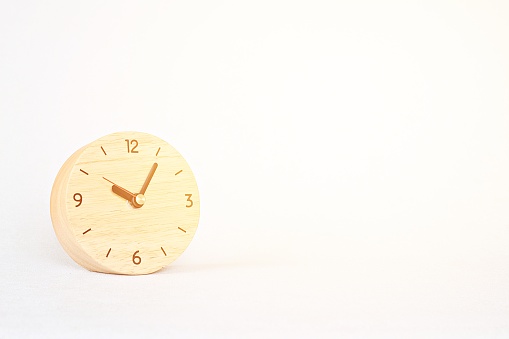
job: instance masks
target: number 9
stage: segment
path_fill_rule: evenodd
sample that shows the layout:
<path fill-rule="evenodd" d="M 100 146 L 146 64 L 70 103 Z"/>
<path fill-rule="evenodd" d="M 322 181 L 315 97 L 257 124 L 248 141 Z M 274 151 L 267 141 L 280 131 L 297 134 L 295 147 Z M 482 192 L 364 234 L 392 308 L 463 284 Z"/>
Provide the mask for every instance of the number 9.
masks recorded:
<path fill-rule="evenodd" d="M 74 201 L 78 202 L 78 204 L 74 207 L 79 207 L 82 203 L 82 195 L 79 193 L 75 193 L 73 197 Z"/>

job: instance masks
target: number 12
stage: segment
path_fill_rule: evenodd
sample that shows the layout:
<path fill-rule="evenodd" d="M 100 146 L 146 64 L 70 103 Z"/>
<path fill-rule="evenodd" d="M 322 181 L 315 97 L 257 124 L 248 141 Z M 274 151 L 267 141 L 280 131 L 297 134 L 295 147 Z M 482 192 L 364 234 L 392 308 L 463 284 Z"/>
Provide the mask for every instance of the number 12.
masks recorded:
<path fill-rule="evenodd" d="M 138 153 L 138 151 L 134 149 L 136 149 L 138 145 L 138 141 L 134 139 L 133 140 L 125 139 L 125 140 L 127 144 L 127 149 L 128 153 Z M 130 150 L 130 145 L 133 145 L 134 143 L 134 148 L 133 146 Z"/>

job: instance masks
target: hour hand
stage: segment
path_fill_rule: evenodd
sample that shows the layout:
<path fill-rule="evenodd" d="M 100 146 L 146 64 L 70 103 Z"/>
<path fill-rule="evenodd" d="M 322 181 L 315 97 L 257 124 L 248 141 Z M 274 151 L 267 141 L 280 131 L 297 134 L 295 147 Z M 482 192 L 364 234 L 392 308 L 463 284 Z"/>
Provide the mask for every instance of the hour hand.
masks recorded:
<path fill-rule="evenodd" d="M 113 193 L 114 193 L 125 199 L 129 201 L 131 201 L 136 198 L 136 195 L 126 190 L 119 186 L 114 184 L 112 187 L 112 189 Z"/>
<path fill-rule="evenodd" d="M 134 207 L 138 208 L 144 205 L 145 199 L 143 195 L 139 194 L 135 194 L 117 185 L 104 177 L 102 178 L 113 184 L 112 188 L 112 192 L 116 194 L 130 202 Z"/>

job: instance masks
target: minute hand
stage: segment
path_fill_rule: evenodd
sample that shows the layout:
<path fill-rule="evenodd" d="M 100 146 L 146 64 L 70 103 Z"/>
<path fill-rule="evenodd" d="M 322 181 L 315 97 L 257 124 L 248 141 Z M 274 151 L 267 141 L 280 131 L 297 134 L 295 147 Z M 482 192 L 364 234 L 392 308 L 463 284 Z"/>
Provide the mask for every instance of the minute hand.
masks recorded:
<path fill-rule="evenodd" d="M 156 163 L 154 163 L 151 168 L 147 177 L 140 191 L 140 194 L 145 194 L 146 191 L 153 176 L 158 166 L 158 164 Z"/>

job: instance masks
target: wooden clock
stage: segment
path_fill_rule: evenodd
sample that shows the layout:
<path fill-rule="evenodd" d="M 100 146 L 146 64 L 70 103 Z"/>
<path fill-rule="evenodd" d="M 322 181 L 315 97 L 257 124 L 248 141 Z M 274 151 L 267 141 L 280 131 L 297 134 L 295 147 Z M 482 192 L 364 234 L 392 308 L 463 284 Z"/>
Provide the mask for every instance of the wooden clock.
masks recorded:
<path fill-rule="evenodd" d="M 105 136 L 79 149 L 64 163 L 55 180 L 51 195 L 51 217 L 56 235 L 66 252 L 79 264 L 92 271 L 117 274 L 137 275 L 155 272 L 174 261 L 188 246 L 196 231 L 199 219 L 200 201 L 198 189 L 193 173 L 184 158 L 168 143 L 152 135 L 138 132 L 120 132 Z"/>

